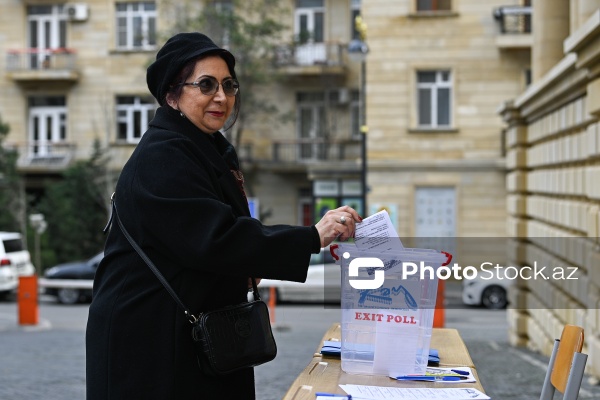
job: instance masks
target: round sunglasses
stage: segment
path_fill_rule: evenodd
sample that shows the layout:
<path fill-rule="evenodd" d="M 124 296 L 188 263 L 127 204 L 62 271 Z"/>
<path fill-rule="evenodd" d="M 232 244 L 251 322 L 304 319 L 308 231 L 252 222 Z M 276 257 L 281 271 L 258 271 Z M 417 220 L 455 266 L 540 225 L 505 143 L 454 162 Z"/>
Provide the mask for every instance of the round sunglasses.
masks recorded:
<path fill-rule="evenodd" d="M 205 95 L 214 95 L 218 91 L 219 85 L 221 86 L 225 95 L 230 97 L 235 96 L 238 92 L 239 88 L 239 84 L 237 80 L 230 78 L 228 78 L 219 83 L 216 78 L 212 77 L 204 77 L 197 81 L 191 82 L 181 83 L 182 87 L 188 85 L 197 87 Z"/>

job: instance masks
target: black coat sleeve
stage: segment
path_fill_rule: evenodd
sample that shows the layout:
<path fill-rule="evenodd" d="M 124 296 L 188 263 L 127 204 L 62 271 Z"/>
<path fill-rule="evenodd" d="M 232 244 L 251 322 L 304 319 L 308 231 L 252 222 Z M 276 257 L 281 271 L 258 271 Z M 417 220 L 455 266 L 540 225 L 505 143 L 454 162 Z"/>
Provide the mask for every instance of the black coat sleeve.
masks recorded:
<path fill-rule="evenodd" d="M 216 155 L 216 151 L 210 146 L 204 147 L 184 136 L 163 131 L 147 133 L 144 142 L 139 145 L 122 174 L 117 189 L 117 200 L 122 220 L 135 231 L 134 235 L 145 246 L 185 268 L 236 276 L 252 276 L 264 278 L 300 281 L 305 281 L 311 252 L 316 252 L 314 228 L 284 225 L 266 226 L 256 219 L 243 215 L 231 205 L 233 196 L 242 196 L 228 168 Z"/>

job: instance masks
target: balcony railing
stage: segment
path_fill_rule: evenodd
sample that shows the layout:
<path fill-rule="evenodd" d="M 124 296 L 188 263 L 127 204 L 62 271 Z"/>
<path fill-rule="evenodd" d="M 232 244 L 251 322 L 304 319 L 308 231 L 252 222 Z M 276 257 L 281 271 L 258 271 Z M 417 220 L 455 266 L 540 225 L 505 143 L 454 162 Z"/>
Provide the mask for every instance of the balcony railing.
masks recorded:
<path fill-rule="evenodd" d="M 28 48 L 30 49 L 10 50 L 7 53 L 7 71 L 36 70 L 71 70 L 75 68 L 75 54 L 74 50 L 64 48 L 46 49 Z"/>
<path fill-rule="evenodd" d="M 306 43 L 304 44 L 282 45 L 276 48 L 274 62 L 277 67 L 285 67 L 320 66 L 343 66 L 343 55 L 345 50 L 345 46 L 339 43 Z"/>
<path fill-rule="evenodd" d="M 503 34 L 528 34 L 532 32 L 532 8 L 529 6 L 503 6 L 494 10 L 494 16 L 497 21 L 499 21 L 500 27 L 500 32 Z"/>
<path fill-rule="evenodd" d="M 360 140 L 338 140 L 340 141 L 321 139 L 299 139 L 290 141 L 277 141 L 272 143 L 272 160 L 276 162 L 297 163 L 326 162 L 354 161 L 360 157 Z"/>
<path fill-rule="evenodd" d="M 68 166 L 75 156 L 76 145 L 72 143 L 62 142 L 28 142 L 26 145 L 14 146 L 19 152 L 18 167 L 24 169 L 62 170 Z"/>
<path fill-rule="evenodd" d="M 16 81 L 25 82 L 33 82 L 42 80 L 57 81 L 57 80 L 75 82 L 79 79 L 79 74 L 76 69 L 76 55 L 74 50 L 64 48 L 46 49 L 33 49 L 9 50 L 6 55 L 6 71 L 9 77 Z"/>

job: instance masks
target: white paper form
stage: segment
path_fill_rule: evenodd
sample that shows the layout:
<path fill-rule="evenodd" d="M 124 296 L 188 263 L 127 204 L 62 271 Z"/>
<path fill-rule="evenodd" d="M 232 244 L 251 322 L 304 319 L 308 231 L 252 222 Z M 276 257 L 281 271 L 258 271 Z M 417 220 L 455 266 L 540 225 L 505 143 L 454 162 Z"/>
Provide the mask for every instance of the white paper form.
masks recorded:
<path fill-rule="evenodd" d="M 340 385 L 341 388 L 354 399 L 359 400 L 399 400 L 408 399 L 413 400 L 417 399 L 426 400 L 490 400 L 491 398 L 475 388 L 404 388 L 375 386 L 355 385 Z"/>
<path fill-rule="evenodd" d="M 355 235 L 354 240 L 358 249 L 364 251 L 376 251 L 380 252 L 393 249 L 398 250 L 404 248 L 396 231 L 386 210 L 382 210 L 366 218 L 361 222 L 355 224 Z"/>
<path fill-rule="evenodd" d="M 417 356 L 419 333 L 419 329 L 418 325 L 404 324 L 400 328 L 398 323 L 392 322 L 391 323 L 377 324 L 376 329 L 373 368 L 373 373 L 382 375 L 397 376 L 414 373 L 415 363 Z M 381 315 L 386 315 L 385 321 L 390 316 L 396 316 L 396 321 L 399 317 L 401 319 L 403 313 L 397 313 L 392 310 L 380 310 Z"/>

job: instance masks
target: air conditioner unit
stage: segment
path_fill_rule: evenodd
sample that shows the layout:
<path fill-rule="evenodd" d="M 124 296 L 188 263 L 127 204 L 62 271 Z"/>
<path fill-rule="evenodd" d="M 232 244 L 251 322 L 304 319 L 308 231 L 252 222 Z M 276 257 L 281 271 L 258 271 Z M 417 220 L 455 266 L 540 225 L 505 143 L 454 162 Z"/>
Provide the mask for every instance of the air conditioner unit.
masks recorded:
<path fill-rule="evenodd" d="M 349 98 L 349 90 L 346 88 L 340 88 L 338 89 L 334 89 L 330 91 L 329 92 L 329 100 L 331 105 L 336 106 L 344 106 L 348 104 L 350 99 Z"/>
<path fill-rule="evenodd" d="M 87 4 L 83 3 L 70 3 L 65 5 L 64 11 L 69 21 L 84 21 L 88 19 L 89 13 L 89 9 Z"/>
<path fill-rule="evenodd" d="M 340 88 L 339 91 L 339 96 L 338 98 L 339 104 L 348 104 L 350 100 L 350 93 L 348 88 Z"/>

